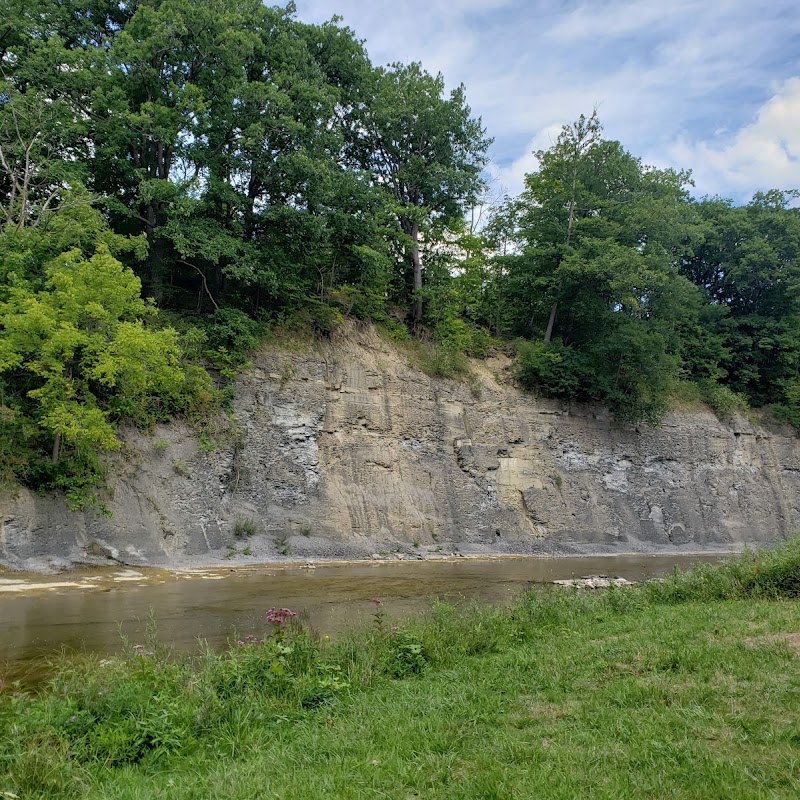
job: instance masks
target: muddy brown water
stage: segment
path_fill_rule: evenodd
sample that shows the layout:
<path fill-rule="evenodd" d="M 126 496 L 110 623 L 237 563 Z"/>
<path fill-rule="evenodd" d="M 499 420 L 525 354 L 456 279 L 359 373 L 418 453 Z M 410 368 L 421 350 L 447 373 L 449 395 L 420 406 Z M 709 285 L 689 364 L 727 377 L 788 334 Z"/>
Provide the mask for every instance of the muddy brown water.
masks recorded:
<path fill-rule="evenodd" d="M 286 607 L 305 614 L 319 634 L 333 636 L 368 619 L 375 609 L 372 598 L 379 598 L 387 616 L 395 621 L 429 608 L 434 597 L 460 604 L 473 600 L 499 605 L 508 604 L 529 585 L 588 575 L 605 575 L 637 580 L 655 577 L 700 561 L 713 562 L 724 558 L 724 554 L 697 555 L 635 555 L 553 558 L 511 558 L 333 564 L 315 567 L 281 566 L 175 571 L 145 569 L 87 570 L 49 577 L 0 572 L 0 677 L 34 683 L 47 671 L 47 661 L 61 652 L 110 654 L 121 650 L 123 635 L 132 643 L 143 642 L 149 617 L 155 619 L 159 640 L 179 651 L 196 651 L 200 638 L 217 648 L 246 635 L 262 636 L 269 628 L 264 613 L 271 607 Z"/>

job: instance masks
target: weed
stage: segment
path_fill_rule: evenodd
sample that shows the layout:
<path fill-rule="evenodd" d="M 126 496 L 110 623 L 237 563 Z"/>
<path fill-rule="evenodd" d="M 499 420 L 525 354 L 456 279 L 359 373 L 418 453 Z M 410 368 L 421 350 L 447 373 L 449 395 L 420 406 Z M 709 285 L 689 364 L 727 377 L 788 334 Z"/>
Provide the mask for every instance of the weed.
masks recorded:
<path fill-rule="evenodd" d="M 169 446 L 168 440 L 164 439 L 157 439 L 153 444 L 154 450 L 158 453 L 163 453 Z"/>
<path fill-rule="evenodd" d="M 422 673 L 428 664 L 422 641 L 414 633 L 399 631 L 394 634 L 390 641 L 388 670 L 391 676 L 395 678 L 404 678 Z"/>
<path fill-rule="evenodd" d="M 252 548 L 249 546 L 245 547 L 240 550 L 232 545 L 227 545 L 227 552 L 224 557 L 226 559 L 232 559 L 240 555 L 244 556 L 248 556 L 252 555 Z"/>
<path fill-rule="evenodd" d="M 644 590 L 649 600 L 662 603 L 672 603 L 698 601 L 734 600 L 754 598 L 780 598 L 793 599 L 800 598 L 800 537 L 795 537 L 778 549 L 756 552 L 748 552 L 721 565 L 700 565 L 688 571 L 677 571 L 665 580 L 646 584 Z"/>
<path fill-rule="evenodd" d="M 470 375 L 471 371 L 468 357 L 462 352 L 446 345 L 427 342 L 417 343 L 413 351 L 413 360 L 418 368 L 430 377 L 436 377 L 452 379 L 462 378 Z"/>
<path fill-rule="evenodd" d="M 173 463 L 173 468 L 176 474 L 182 477 L 189 477 L 190 473 L 190 470 L 187 464 L 183 461 L 177 461 Z"/>
<path fill-rule="evenodd" d="M 387 319 L 376 325 L 376 331 L 386 339 L 394 344 L 411 342 L 412 338 L 408 328 L 402 323 L 388 317 Z"/>
<path fill-rule="evenodd" d="M 257 525 L 255 519 L 251 517 L 247 518 L 241 517 L 236 519 L 234 526 L 234 536 L 238 539 L 250 537 L 256 533 Z"/>
<path fill-rule="evenodd" d="M 278 533 L 275 538 L 275 546 L 278 553 L 284 556 L 288 555 L 289 549 L 289 536 L 286 532 Z"/>
<path fill-rule="evenodd" d="M 472 375 L 469 382 L 469 387 L 470 393 L 473 399 L 477 401 L 480 401 L 482 397 L 482 385 L 479 379 L 474 375 Z"/>
<path fill-rule="evenodd" d="M 198 437 L 198 445 L 201 452 L 206 453 L 211 453 L 217 451 L 217 446 L 213 438 L 209 435 L 205 433 L 201 433 Z"/>
<path fill-rule="evenodd" d="M 284 363 L 281 373 L 280 382 L 280 388 L 282 389 L 286 387 L 286 386 L 296 373 L 296 367 L 290 362 L 288 361 Z"/>

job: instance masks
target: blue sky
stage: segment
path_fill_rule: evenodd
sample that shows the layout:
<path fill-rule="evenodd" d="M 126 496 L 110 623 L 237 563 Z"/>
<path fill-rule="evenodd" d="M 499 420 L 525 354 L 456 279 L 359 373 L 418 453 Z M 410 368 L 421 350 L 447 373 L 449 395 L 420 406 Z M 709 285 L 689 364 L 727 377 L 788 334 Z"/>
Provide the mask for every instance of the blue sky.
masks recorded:
<path fill-rule="evenodd" d="M 524 174 L 537 166 L 531 151 L 549 147 L 561 127 L 597 106 L 607 137 L 620 140 L 626 148 L 648 164 L 692 169 L 697 195 L 718 194 L 745 202 L 756 190 L 800 187 L 800 6 L 791 0 L 562 0 L 297 0 L 299 19 L 321 22 L 336 14 L 364 40 L 374 63 L 421 61 L 428 72 L 442 72 L 450 86 L 465 83 L 469 104 L 495 139 L 490 170 L 496 192 L 518 193 Z"/>

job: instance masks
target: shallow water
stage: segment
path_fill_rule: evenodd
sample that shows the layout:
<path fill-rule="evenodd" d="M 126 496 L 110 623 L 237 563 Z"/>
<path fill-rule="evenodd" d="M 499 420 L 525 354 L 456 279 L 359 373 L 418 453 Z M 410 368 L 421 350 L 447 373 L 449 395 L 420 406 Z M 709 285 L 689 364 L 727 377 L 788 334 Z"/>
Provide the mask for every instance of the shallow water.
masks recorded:
<path fill-rule="evenodd" d="M 149 616 L 156 620 L 159 639 L 180 651 L 196 650 L 198 637 L 218 648 L 231 639 L 252 635 L 260 636 L 269 629 L 264 612 L 272 606 L 304 611 L 319 634 L 332 636 L 367 619 L 375 611 L 370 599 L 379 598 L 388 617 L 399 619 L 428 608 L 435 597 L 459 603 L 473 599 L 503 606 L 530 585 L 560 579 L 600 574 L 638 580 L 663 575 L 677 566 L 720 560 L 725 555 L 638 555 L 553 558 L 513 558 L 335 564 L 311 568 L 292 566 L 174 571 L 144 569 L 90 570 L 50 578 L 0 572 L 0 676 L 35 681 L 47 659 L 64 650 L 107 654 L 120 650 L 122 634 L 134 643 L 143 641 Z"/>

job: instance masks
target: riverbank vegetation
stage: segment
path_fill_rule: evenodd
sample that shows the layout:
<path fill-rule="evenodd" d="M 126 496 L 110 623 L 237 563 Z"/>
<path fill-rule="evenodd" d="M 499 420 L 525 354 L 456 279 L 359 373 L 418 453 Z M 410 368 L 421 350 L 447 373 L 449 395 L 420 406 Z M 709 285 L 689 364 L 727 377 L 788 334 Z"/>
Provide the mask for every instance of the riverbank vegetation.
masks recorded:
<path fill-rule="evenodd" d="M 171 657 L 156 640 L 127 644 L 123 657 L 85 662 L 63 660 L 50 682 L 35 693 L 5 685 L 0 696 L 0 796 L 26 798 L 240 798 L 273 797 L 336 798 L 623 797 L 729 798 L 794 797 L 799 779 L 800 539 L 775 551 L 741 556 L 720 566 L 705 566 L 649 584 L 596 591 L 533 589 L 510 608 L 434 606 L 425 617 L 395 625 L 376 598 L 372 625 L 333 642 L 311 630 L 287 609 L 269 609 L 264 623 L 274 634 L 235 642 L 223 654 L 204 651 L 190 660 Z"/>
<path fill-rule="evenodd" d="M 200 415 L 226 398 L 220 393 L 268 328 L 289 324 L 325 337 L 347 318 L 376 322 L 396 338 L 414 340 L 429 373 L 454 378 L 469 370 L 467 359 L 500 345 L 516 355 L 520 385 L 549 397 L 605 403 L 622 419 L 657 422 L 675 399 L 699 398 L 724 416 L 751 405 L 769 407 L 778 417 L 800 425 L 800 224 L 794 191 L 764 191 L 740 208 L 724 198 L 693 198 L 689 171 L 649 168 L 617 142 L 605 139 L 596 114 L 565 126 L 515 199 L 499 197 L 485 179 L 491 139 L 467 103 L 465 90 L 415 64 L 372 65 L 358 36 L 335 19 L 320 25 L 299 21 L 292 6 L 270 8 L 255 0 L 0 0 L 0 467 L 2 475 L 36 488 L 66 488 L 74 506 L 86 505 L 101 474 L 97 453 L 118 446 L 114 426 L 123 421 L 145 426 L 175 414 Z"/>

